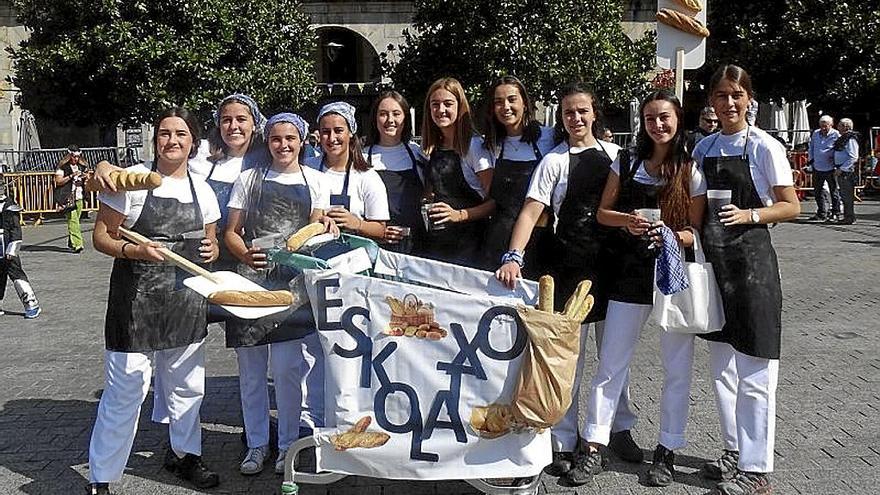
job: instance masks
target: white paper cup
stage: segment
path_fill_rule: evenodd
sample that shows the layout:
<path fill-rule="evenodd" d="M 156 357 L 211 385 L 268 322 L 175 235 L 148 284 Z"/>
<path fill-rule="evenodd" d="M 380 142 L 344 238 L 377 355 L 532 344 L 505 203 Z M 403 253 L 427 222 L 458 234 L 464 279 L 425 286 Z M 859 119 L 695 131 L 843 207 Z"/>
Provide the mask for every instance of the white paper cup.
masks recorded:
<path fill-rule="evenodd" d="M 653 224 L 661 220 L 661 210 L 656 208 L 644 208 L 640 209 L 636 209 L 635 212 L 639 215 L 647 219 L 649 223 Z"/>
<path fill-rule="evenodd" d="M 721 219 L 720 215 L 724 206 L 731 204 L 732 200 L 732 190 L 707 190 L 707 202 L 709 210 L 713 215 L 712 219 L 717 222 Z"/>

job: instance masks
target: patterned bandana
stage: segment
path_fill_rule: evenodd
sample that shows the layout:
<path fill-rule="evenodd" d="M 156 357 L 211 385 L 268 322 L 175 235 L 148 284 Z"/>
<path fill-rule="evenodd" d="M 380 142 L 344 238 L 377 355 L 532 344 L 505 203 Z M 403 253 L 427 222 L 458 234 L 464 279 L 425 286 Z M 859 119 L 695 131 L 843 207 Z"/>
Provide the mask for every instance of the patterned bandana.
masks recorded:
<path fill-rule="evenodd" d="M 220 123 L 220 109 L 226 104 L 230 102 L 235 102 L 240 103 L 248 107 L 255 123 L 255 131 L 260 134 L 263 130 L 267 119 L 261 113 L 257 104 L 254 99 L 247 95 L 238 93 L 234 93 L 222 99 L 217 106 L 217 110 L 213 111 L 213 117 L 215 125 L 219 127 Z"/>
<path fill-rule="evenodd" d="M 333 102 L 325 105 L 321 108 L 317 118 L 318 123 L 325 114 L 334 113 L 339 115 L 345 119 L 352 134 L 357 134 L 357 124 L 355 118 L 355 108 L 351 105 L 345 102 L 340 101 L 338 102 Z"/>
<path fill-rule="evenodd" d="M 291 113 L 279 113 L 269 118 L 264 127 L 264 135 L 267 139 L 272 126 L 279 123 L 289 123 L 294 125 L 297 129 L 300 135 L 300 139 L 303 140 L 307 139 L 309 127 L 307 123 L 299 115 Z"/>

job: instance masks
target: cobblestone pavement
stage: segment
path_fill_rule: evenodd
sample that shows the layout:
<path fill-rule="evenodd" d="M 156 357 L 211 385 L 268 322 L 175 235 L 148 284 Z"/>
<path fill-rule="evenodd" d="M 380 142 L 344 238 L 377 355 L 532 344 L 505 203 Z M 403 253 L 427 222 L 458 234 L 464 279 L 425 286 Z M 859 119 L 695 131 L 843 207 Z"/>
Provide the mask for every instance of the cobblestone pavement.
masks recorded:
<path fill-rule="evenodd" d="M 784 338 L 778 395 L 775 494 L 876 493 L 880 477 L 880 340 L 877 329 L 880 318 L 880 202 L 868 201 L 857 205 L 858 223 L 851 226 L 800 223 L 782 225 L 771 231 L 781 264 L 784 294 Z M 45 310 L 37 320 L 23 320 L 11 286 L 2 307 L 9 312 L 0 321 L 0 493 L 80 493 L 86 481 L 87 447 L 102 384 L 102 326 L 111 260 L 88 247 L 81 256 L 65 252 L 64 225 L 56 220 L 37 227 L 25 227 L 24 264 Z M 682 494 L 707 493 L 712 486 L 694 473 L 702 461 L 720 453 L 719 430 L 707 373 L 707 349 L 699 344 L 696 359 L 689 430 L 690 444 L 677 457 L 680 472 L 674 485 L 663 490 L 642 486 L 645 467 L 612 461 L 609 472 L 599 476 L 594 484 L 574 489 L 544 475 L 539 492 L 553 494 Z M 277 493 L 281 479 L 268 472 L 248 479 L 238 475 L 241 423 L 238 401 L 237 370 L 232 352 L 224 348 L 221 331 L 209 334 L 207 395 L 202 411 L 205 462 L 221 474 L 222 486 L 206 493 Z M 124 494 L 201 494 L 181 485 L 160 467 L 166 440 L 165 429 L 148 421 L 152 401 L 148 397 L 124 481 L 115 489 Z M 641 420 L 633 434 L 648 456 L 656 443 L 661 374 L 657 328 L 646 328 L 632 368 L 632 395 Z M 329 486 L 302 486 L 301 494 L 446 495 L 477 492 L 464 482 L 399 482 L 351 477 Z M 813 203 L 804 203 L 804 220 L 815 210 Z"/>

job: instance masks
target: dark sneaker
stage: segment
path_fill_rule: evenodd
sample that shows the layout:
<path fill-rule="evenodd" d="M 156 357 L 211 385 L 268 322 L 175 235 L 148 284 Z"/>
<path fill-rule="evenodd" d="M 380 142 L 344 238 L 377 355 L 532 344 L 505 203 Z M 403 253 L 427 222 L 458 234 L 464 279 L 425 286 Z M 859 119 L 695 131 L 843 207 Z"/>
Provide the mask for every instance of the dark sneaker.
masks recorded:
<path fill-rule="evenodd" d="M 552 463 L 544 468 L 544 472 L 550 476 L 559 477 L 564 476 L 572 467 L 574 460 L 574 453 L 569 451 L 564 451 L 560 452 L 553 452 Z"/>
<path fill-rule="evenodd" d="M 767 495 L 772 493 L 772 487 L 768 477 L 763 473 L 754 473 L 742 471 L 738 471 L 736 475 L 730 480 L 719 483 L 717 487 L 719 494 L 724 495 Z"/>
<path fill-rule="evenodd" d="M 166 468 L 173 472 L 179 478 L 189 481 L 196 487 L 202 489 L 215 487 L 219 485 L 219 477 L 216 473 L 207 468 L 201 457 L 193 454 L 188 454 L 183 458 L 177 460 L 170 469 L 166 463 Z"/>
<path fill-rule="evenodd" d="M 842 225 L 851 225 L 855 223 L 855 218 L 853 217 L 843 217 L 839 223 Z"/>
<path fill-rule="evenodd" d="M 87 494 L 92 495 L 112 495 L 109 489 L 109 483 L 91 483 L 87 488 Z"/>
<path fill-rule="evenodd" d="M 612 433 L 608 447 L 619 457 L 626 462 L 637 463 L 643 462 L 644 458 L 644 453 L 636 443 L 632 437 L 630 430 L 623 430 L 623 431 Z"/>
<path fill-rule="evenodd" d="M 701 472 L 702 476 L 708 479 L 721 481 L 730 479 L 736 475 L 739 456 L 739 452 L 731 450 L 724 450 L 722 456 L 714 461 L 705 463 L 701 468 Z"/>
<path fill-rule="evenodd" d="M 826 221 L 827 217 L 824 215 L 816 214 L 814 215 L 807 220 L 810 221 L 818 221 L 822 222 Z"/>
<path fill-rule="evenodd" d="M 586 451 L 579 451 L 575 456 L 573 466 L 566 474 L 567 481 L 574 486 L 580 486 L 589 483 L 595 475 L 597 475 L 604 471 L 607 461 L 606 457 L 599 451 L 590 452 Z M 584 450 L 589 449 L 585 445 Z"/>
<path fill-rule="evenodd" d="M 653 455 L 653 465 L 647 470 L 646 485 L 657 487 L 665 487 L 670 485 L 673 481 L 675 472 L 674 465 L 674 452 L 658 444 Z"/>

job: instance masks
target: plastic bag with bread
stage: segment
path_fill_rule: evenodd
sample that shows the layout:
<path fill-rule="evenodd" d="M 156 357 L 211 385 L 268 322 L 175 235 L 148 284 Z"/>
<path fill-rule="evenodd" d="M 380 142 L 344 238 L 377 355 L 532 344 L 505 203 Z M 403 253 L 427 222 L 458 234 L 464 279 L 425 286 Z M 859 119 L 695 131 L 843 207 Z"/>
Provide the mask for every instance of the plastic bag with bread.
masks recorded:
<path fill-rule="evenodd" d="M 710 34 L 709 30 L 704 26 L 702 22 L 695 18 L 683 13 L 670 9 L 661 9 L 656 15 L 657 21 L 687 33 L 702 37 L 708 37 Z"/>

